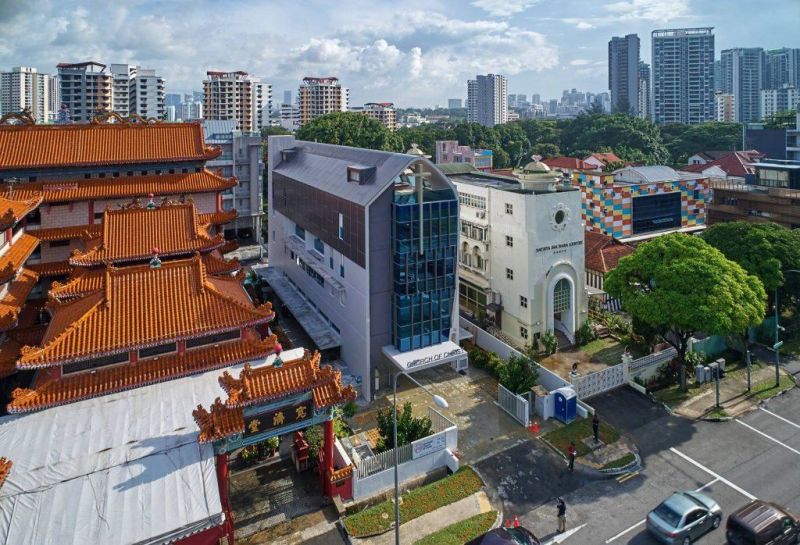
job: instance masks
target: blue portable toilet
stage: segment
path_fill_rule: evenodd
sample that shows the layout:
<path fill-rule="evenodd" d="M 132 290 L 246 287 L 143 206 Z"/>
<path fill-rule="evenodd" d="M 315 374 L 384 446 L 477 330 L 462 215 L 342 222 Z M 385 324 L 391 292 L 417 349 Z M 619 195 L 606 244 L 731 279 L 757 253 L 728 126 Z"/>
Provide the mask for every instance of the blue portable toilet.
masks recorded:
<path fill-rule="evenodd" d="M 555 401 L 555 418 L 567 424 L 575 420 L 577 411 L 577 396 L 573 388 L 565 386 L 554 391 Z"/>

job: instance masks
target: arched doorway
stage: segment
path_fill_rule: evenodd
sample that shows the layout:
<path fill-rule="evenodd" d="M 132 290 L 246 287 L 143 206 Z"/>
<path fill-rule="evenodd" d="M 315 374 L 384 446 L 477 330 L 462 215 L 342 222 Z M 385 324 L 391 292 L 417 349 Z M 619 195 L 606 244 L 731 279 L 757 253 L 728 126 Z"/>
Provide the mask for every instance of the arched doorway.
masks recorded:
<path fill-rule="evenodd" d="M 575 297 L 573 284 L 571 278 L 561 275 L 554 280 L 550 293 L 551 326 L 554 331 L 563 333 L 568 338 L 571 343 L 574 339 L 575 315 Z"/>

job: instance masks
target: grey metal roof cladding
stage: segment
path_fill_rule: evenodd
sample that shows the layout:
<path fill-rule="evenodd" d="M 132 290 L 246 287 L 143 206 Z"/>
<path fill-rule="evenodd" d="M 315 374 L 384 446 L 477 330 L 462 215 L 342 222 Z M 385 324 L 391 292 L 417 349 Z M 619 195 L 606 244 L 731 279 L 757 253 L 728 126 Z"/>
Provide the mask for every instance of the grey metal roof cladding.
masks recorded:
<path fill-rule="evenodd" d="M 363 206 L 367 205 L 391 185 L 395 177 L 410 165 L 421 159 L 411 155 L 303 141 L 295 141 L 296 154 L 287 161 L 281 161 L 274 167 L 273 171 L 297 181 L 324 191 Z M 363 185 L 347 181 L 347 167 L 376 167 L 375 182 Z M 425 161 L 432 167 L 432 163 Z"/>
<path fill-rule="evenodd" d="M 230 142 L 230 135 L 236 128 L 236 120 L 203 120 L 202 124 L 206 143 L 225 143 Z M 225 138 L 214 138 L 215 135 L 225 135 Z"/>
<path fill-rule="evenodd" d="M 674 181 L 684 179 L 691 177 L 688 173 L 681 175 L 669 166 L 637 166 L 635 167 L 625 167 L 614 172 L 614 176 L 616 181 L 632 183 L 651 183 L 667 181 Z"/>

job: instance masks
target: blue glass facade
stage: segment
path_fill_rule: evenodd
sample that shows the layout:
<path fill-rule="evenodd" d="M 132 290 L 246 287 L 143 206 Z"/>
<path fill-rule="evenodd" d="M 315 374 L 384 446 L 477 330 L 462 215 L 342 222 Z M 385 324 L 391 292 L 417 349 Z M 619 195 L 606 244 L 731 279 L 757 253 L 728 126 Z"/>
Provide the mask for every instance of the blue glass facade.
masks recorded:
<path fill-rule="evenodd" d="M 393 307 L 393 344 L 400 352 L 421 348 L 448 340 L 451 325 L 457 273 L 455 267 L 458 239 L 458 201 L 453 191 L 449 190 L 424 191 L 422 205 L 418 205 L 416 192 L 396 192 L 393 205 L 393 274 L 394 284 Z"/>

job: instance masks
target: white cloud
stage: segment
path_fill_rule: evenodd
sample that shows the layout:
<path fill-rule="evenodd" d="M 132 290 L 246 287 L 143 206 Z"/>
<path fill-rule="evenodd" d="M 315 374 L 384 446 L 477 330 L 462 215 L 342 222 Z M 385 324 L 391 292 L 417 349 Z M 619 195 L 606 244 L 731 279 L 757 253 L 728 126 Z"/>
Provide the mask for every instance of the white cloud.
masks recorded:
<path fill-rule="evenodd" d="M 521 12 L 538 3 L 540 0 L 474 0 L 471 4 L 484 10 L 493 16 L 500 17 L 507 17 Z"/>
<path fill-rule="evenodd" d="M 576 28 L 580 30 L 586 30 L 591 29 L 596 27 L 592 24 L 585 21 L 580 21 L 576 24 Z"/>
<path fill-rule="evenodd" d="M 605 10 L 614 14 L 624 20 L 665 21 L 689 15 L 689 11 L 688 0 L 622 0 L 604 5 Z"/>
<path fill-rule="evenodd" d="M 574 66 L 583 66 L 591 64 L 591 61 L 587 59 L 574 59 L 569 62 L 569 65 Z"/>

